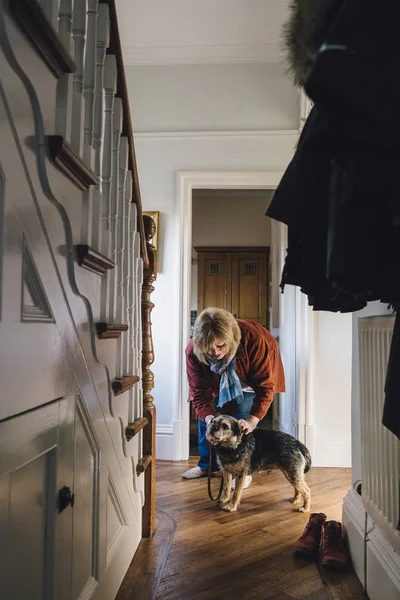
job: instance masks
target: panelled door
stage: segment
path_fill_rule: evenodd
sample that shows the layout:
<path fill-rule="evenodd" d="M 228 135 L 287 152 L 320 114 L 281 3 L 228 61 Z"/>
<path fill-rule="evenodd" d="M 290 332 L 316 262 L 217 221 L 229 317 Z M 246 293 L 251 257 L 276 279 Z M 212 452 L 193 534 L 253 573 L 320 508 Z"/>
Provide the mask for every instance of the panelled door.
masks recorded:
<path fill-rule="evenodd" d="M 208 252 L 199 252 L 198 275 L 198 312 L 209 306 L 222 308 L 228 311 L 232 311 L 232 253 L 221 251 L 212 251 Z"/>
<path fill-rule="evenodd" d="M 43 599 L 71 600 L 71 574 L 73 515 L 71 505 L 73 501 L 73 448 L 72 441 L 74 400 L 72 396 L 0 423 L 0 540 L 0 578 L 1 586 L 0 597 L 9 600 L 20 600 L 24 598 Z M 58 491 L 63 504 L 59 504 Z"/>
<path fill-rule="evenodd" d="M 265 251 L 258 252 L 248 251 L 240 251 L 236 252 L 232 252 L 232 312 L 239 318 L 249 319 L 257 322 L 265 327 L 268 325 L 268 308 L 269 304 L 267 295 L 269 288 L 267 283 L 268 267 L 268 253 Z"/>
<path fill-rule="evenodd" d="M 196 248 L 198 255 L 198 312 L 209 306 L 213 306 L 223 308 L 233 313 L 239 318 L 254 320 L 265 327 L 269 325 L 269 248 L 203 248 Z"/>

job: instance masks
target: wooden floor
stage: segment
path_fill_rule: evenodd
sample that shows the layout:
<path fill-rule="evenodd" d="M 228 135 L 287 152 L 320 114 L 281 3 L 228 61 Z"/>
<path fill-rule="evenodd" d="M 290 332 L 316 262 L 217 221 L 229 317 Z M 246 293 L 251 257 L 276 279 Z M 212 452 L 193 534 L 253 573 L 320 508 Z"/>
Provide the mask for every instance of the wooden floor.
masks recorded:
<path fill-rule="evenodd" d="M 296 557 L 293 552 L 294 541 L 301 535 L 309 515 L 295 512 L 288 500 L 293 490 L 280 472 L 276 471 L 269 475 L 261 473 L 254 477 L 252 485 L 243 492 L 242 504 L 237 513 L 226 513 L 208 499 L 206 478 L 188 481 L 181 479 L 182 471 L 196 463 L 193 459 L 187 462 L 157 462 L 157 530 L 153 539 L 142 541 L 120 590 L 116 600 L 220 600 L 230 598 L 237 600 L 261 599 L 280 600 L 300 599 L 309 600 L 360 600 L 366 598 L 359 582 L 351 568 L 336 570 L 322 569 L 317 561 Z M 341 520 L 342 501 L 350 484 L 350 469 L 313 467 L 306 478 L 312 493 L 312 512 L 325 512 L 329 519 Z M 213 479 L 216 494 L 221 480 L 217 477 Z"/>

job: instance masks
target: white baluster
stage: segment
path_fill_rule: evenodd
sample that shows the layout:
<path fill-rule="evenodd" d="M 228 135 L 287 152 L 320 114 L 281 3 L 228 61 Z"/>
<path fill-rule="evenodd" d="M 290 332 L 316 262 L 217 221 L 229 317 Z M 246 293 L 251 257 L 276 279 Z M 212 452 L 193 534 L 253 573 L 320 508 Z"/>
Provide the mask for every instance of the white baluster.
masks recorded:
<path fill-rule="evenodd" d="M 128 360 L 128 367 L 132 373 L 136 374 L 135 336 L 136 318 L 136 284 L 137 268 L 135 250 L 136 226 L 137 208 L 135 204 L 132 204 L 131 210 L 130 231 L 130 252 L 131 260 L 129 286 L 129 337 Z"/>
<path fill-rule="evenodd" d="M 124 323 L 124 313 L 123 311 L 125 298 L 124 295 L 124 274 L 125 226 L 125 209 L 126 205 L 125 201 L 128 163 L 129 149 L 128 138 L 122 136 L 120 144 L 119 175 L 118 204 L 118 208 L 116 230 L 116 256 L 115 260 L 116 264 L 116 292 L 115 323 Z M 122 336 L 126 337 L 126 333 L 121 335 L 117 342 L 117 356 L 116 367 L 117 377 L 121 377 L 123 373 L 123 347 Z"/>
<path fill-rule="evenodd" d="M 128 293 L 128 317 L 129 329 L 127 333 L 129 332 L 127 348 L 127 363 L 126 367 L 129 374 L 136 374 L 136 362 L 134 345 L 135 329 L 135 314 L 136 306 L 135 301 L 136 279 L 136 267 L 135 246 L 136 224 L 137 209 L 135 204 L 131 204 L 129 228 L 129 255 L 130 259 L 129 270 Z M 134 386 L 133 390 L 129 397 L 129 421 L 132 422 L 138 417 L 136 406 L 136 399 L 137 395 L 136 388 L 139 386 Z"/>
<path fill-rule="evenodd" d="M 92 233 L 91 244 L 94 249 L 101 251 L 102 247 L 103 215 L 102 165 L 103 145 L 104 121 L 104 67 L 106 51 L 109 45 L 110 26 L 109 9 L 108 4 L 100 4 L 98 8 L 96 52 L 96 84 L 94 110 L 94 170 L 99 179 L 99 183 L 94 190 L 93 204 L 92 209 Z"/>
<path fill-rule="evenodd" d="M 56 106 L 56 119 L 55 132 L 64 137 L 69 143 L 71 140 L 72 107 L 73 83 L 73 75 L 64 75 L 57 81 Z M 74 42 L 72 36 L 72 24 L 73 0 L 60 0 L 58 23 L 59 34 L 62 42 L 65 48 L 72 57 L 74 54 Z"/>
<path fill-rule="evenodd" d="M 84 134 L 84 159 L 87 165 L 92 168 L 92 161 L 91 148 L 93 147 L 94 135 L 94 109 L 96 82 L 96 60 L 97 26 L 98 0 L 88 0 L 87 15 L 87 32 L 84 74 L 85 121 Z"/>
<path fill-rule="evenodd" d="M 128 171 L 129 147 L 128 137 L 121 137 L 120 154 L 119 177 L 119 197 L 118 206 L 117 229 L 117 251 L 116 255 L 117 273 L 117 295 L 116 318 L 116 322 L 122 322 L 123 316 L 122 300 L 124 296 L 124 272 L 123 267 L 125 247 L 125 233 L 126 187 Z"/>
<path fill-rule="evenodd" d="M 136 269 L 135 304 L 135 335 L 134 342 L 136 350 L 135 356 L 136 358 L 135 373 L 141 374 L 142 346 L 142 337 L 141 333 L 142 329 L 142 319 L 141 302 L 143 278 L 143 262 L 140 254 L 141 250 L 141 240 L 139 232 L 135 232 L 135 247 Z"/>
<path fill-rule="evenodd" d="M 111 195 L 110 218 L 111 249 L 110 256 L 116 265 L 117 263 L 117 227 L 119 196 L 119 180 L 120 170 L 119 166 L 121 137 L 123 117 L 123 107 L 121 98 L 116 97 L 114 102 L 113 125 L 113 153 L 112 176 Z M 111 324 L 115 318 L 117 269 L 114 269 L 109 275 L 109 308 L 108 319 Z"/>
<path fill-rule="evenodd" d="M 132 258 L 132 251 L 130 229 L 131 231 L 131 220 L 132 194 L 133 184 L 131 171 L 127 172 L 125 198 L 124 231 L 125 249 L 123 265 L 123 287 L 124 301 L 123 322 L 127 323 L 129 327 L 128 331 L 123 336 L 122 365 L 123 375 L 129 375 L 129 353 L 131 329 L 131 314 L 130 291 L 130 285 Z"/>
<path fill-rule="evenodd" d="M 113 177 L 112 167 L 113 159 L 113 117 L 114 103 L 117 80 L 117 69 L 115 55 L 107 55 L 105 60 L 104 77 L 105 103 L 104 138 L 103 147 L 102 174 L 103 208 L 102 253 L 109 258 L 111 247 L 110 215 L 111 207 L 112 179 Z M 108 299 L 109 279 L 107 275 L 102 278 L 101 295 L 101 316 L 102 320 L 107 321 L 108 309 Z"/>
<path fill-rule="evenodd" d="M 83 138 L 82 133 L 84 121 L 84 98 L 83 94 L 84 88 L 84 68 L 86 35 L 87 13 L 87 0 L 75 0 L 73 10 L 73 26 L 72 31 L 74 42 L 74 50 L 75 48 L 74 58 L 77 68 L 73 76 L 73 95 L 72 118 L 71 144 L 76 153 L 82 155 Z"/>
<path fill-rule="evenodd" d="M 87 29 L 84 74 L 84 96 L 85 116 L 84 129 L 83 158 L 86 165 L 93 169 L 94 167 L 94 150 L 93 146 L 94 134 L 94 108 L 96 81 L 96 70 L 95 66 L 96 60 L 97 15 L 98 7 L 98 0 L 88 0 L 87 13 Z M 81 233 L 81 243 L 89 244 L 92 236 L 92 227 L 93 205 L 96 195 L 95 188 L 91 187 L 83 193 L 82 204 Z"/>

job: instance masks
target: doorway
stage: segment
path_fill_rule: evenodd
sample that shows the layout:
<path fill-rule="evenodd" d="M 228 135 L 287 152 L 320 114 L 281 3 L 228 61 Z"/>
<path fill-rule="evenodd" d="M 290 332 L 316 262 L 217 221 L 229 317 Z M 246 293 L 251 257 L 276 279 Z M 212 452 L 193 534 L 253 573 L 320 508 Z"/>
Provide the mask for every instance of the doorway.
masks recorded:
<path fill-rule="evenodd" d="M 190 410 L 185 363 L 185 348 L 190 338 L 191 322 L 191 311 L 192 279 L 197 282 L 197 276 L 192 273 L 193 266 L 192 215 L 193 210 L 192 193 L 207 190 L 220 191 L 222 198 L 228 191 L 240 194 L 243 190 L 250 191 L 268 191 L 272 194 L 278 185 L 283 173 L 278 171 L 182 171 L 177 173 L 177 204 L 179 212 L 179 264 L 180 280 L 177 309 L 179 327 L 178 334 L 178 359 L 175 370 L 178 386 L 173 421 L 173 460 L 187 460 L 189 454 Z M 271 243 L 271 296 L 270 329 L 275 337 L 279 337 L 280 310 L 279 281 L 282 268 L 285 250 L 281 236 L 272 232 L 275 242 Z M 241 236 L 247 228 L 245 221 L 236 235 L 235 245 L 246 245 Z M 224 213 L 223 224 L 225 230 L 229 229 L 231 210 Z M 297 398 L 286 398 L 285 402 L 297 403 Z M 221 232 L 221 225 L 214 219 L 215 223 Z M 216 201 L 213 210 L 220 206 Z M 295 363 L 295 357 L 291 357 L 291 363 Z M 263 220 L 267 219 L 263 214 Z"/>
<path fill-rule="evenodd" d="M 192 235 L 191 300 L 190 311 L 192 336 L 194 320 L 203 309 L 209 306 L 216 306 L 229 311 L 239 318 L 254 320 L 269 329 L 271 307 L 270 296 L 270 257 L 271 221 L 265 214 L 273 194 L 273 190 L 223 189 L 199 189 L 192 192 Z M 190 456 L 197 456 L 197 414 L 191 406 L 190 411 Z M 272 428 L 272 417 L 270 412 L 258 426 Z"/>

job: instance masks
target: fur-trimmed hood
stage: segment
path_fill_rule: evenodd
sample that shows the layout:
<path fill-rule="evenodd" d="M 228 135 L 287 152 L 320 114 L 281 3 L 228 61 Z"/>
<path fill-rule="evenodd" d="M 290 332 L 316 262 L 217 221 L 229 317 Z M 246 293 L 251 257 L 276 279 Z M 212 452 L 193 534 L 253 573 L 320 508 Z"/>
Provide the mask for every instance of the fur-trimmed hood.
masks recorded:
<path fill-rule="evenodd" d="M 288 67 L 288 73 L 292 78 L 295 85 L 303 87 L 308 76 L 315 63 L 318 50 L 322 43 L 334 9 L 338 3 L 338 0 L 292 0 L 289 9 L 289 17 L 283 28 L 283 34 L 284 46 L 286 54 L 286 60 Z"/>

